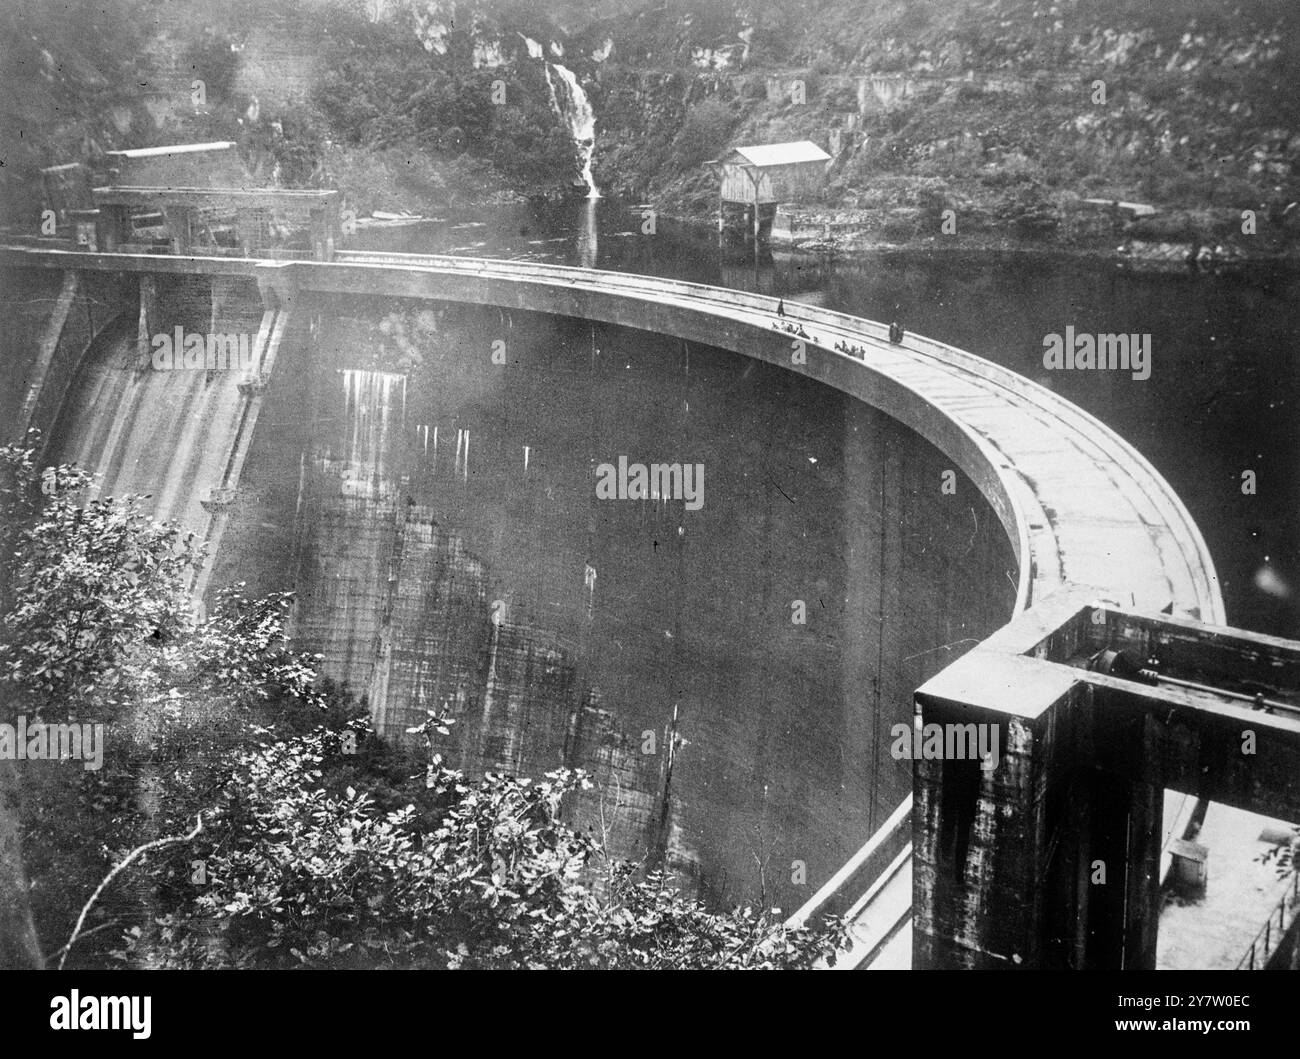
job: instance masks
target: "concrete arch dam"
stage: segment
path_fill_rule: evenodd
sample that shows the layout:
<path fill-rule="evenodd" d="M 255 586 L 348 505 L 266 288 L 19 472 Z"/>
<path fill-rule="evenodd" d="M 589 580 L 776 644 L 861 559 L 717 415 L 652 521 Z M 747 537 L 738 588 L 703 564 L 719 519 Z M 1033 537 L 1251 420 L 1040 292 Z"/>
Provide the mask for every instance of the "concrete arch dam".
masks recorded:
<path fill-rule="evenodd" d="M 662 856 L 720 897 L 760 896 L 795 909 L 910 798 L 911 763 L 891 758 L 889 727 L 912 719 L 912 690 L 1020 611 L 1072 582 L 1123 605 L 1224 620 L 1212 564 L 1197 530 L 1173 491 L 1135 451 L 1094 418 L 1038 386 L 976 357 L 914 335 L 893 347 L 881 325 L 821 309 L 728 290 L 638 276 L 498 261 L 352 253 L 326 264 L 5 250 L 4 266 L 121 277 L 130 297 L 81 358 L 52 441 L 55 452 L 104 472 L 106 492 L 152 491 L 160 512 L 186 521 L 220 547 L 203 583 L 298 589 L 297 635 L 368 702 L 381 728 L 397 733 L 435 707 L 458 718 L 446 750 L 454 764 L 537 773 L 564 764 L 588 768 L 598 785 L 577 813 L 621 854 Z M 250 371 L 155 370 L 141 362 L 141 327 L 148 333 L 249 332 Z M 597 468 L 625 462 L 703 467 L 702 504 L 691 510 L 680 495 L 598 499 Z"/>

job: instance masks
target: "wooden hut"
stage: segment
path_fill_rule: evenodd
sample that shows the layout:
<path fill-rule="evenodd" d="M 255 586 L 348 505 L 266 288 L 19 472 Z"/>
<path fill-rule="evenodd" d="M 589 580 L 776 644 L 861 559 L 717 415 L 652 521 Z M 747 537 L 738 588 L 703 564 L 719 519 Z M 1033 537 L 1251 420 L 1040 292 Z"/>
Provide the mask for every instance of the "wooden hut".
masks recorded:
<path fill-rule="evenodd" d="M 737 147 L 719 159 L 708 162 L 720 178 L 718 218 L 720 232 L 725 228 L 728 218 L 741 217 L 756 239 L 769 230 L 778 203 L 807 201 L 817 196 L 823 188 L 830 155 L 812 142 L 807 140 L 787 143 Z"/>

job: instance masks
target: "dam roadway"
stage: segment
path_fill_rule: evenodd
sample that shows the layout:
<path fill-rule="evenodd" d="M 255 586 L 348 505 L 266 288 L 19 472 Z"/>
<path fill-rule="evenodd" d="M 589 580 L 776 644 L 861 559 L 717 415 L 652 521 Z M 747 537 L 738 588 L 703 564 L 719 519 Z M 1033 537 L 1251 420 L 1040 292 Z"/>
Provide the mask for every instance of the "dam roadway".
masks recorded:
<path fill-rule="evenodd" d="M 1117 605 L 1150 611 L 1166 609 L 1220 625 L 1226 620 L 1214 566 L 1201 535 L 1175 492 L 1136 450 L 1092 415 L 1016 373 L 952 347 L 910 333 L 899 346 L 889 344 L 886 325 L 790 301 L 778 317 L 776 298 L 645 276 L 531 263 L 445 256 L 342 252 L 331 262 L 88 253 L 3 247 L 0 262 L 7 267 L 145 274 L 217 275 L 256 281 L 267 303 L 285 312 L 308 313 L 339 295 L 460 302 L 527 310 L 618 324 L 737 352 L 818 380 L 877 408 L 926 439 L 967 475 L 997 514 L 1019 565 L 1015 611 L 1024 610 L 1064 586 L 1086 586 Z M 807 918 L 837 894 L 861 926 L 854 964 L 888 951 L 898 957 L 911 903 L 906 802 L 870 844 L 795 917 Z M 190 498 L 175 497 L 173 510 L 193 512 L 193 497 L 238 481 L 238 453 L 257 418 L 236 410 L 240 401 L 226 388 L 204 427 L 205 449 L 231 453 L 195 468 Z M 152 477 L 126 457 L 104 467 L 107 492 Z M 258 371 L 269 371 L 283 324 L 267 320 L 257 346 Z M 168 459 L 154 442 L 135 440 L 136 459 Z M 143 405 L 122 412 L 151 423 Z M 211 527 L 192 526 L 215 543 Z M 138 401 L 151 399 L 143 386 Z"/>

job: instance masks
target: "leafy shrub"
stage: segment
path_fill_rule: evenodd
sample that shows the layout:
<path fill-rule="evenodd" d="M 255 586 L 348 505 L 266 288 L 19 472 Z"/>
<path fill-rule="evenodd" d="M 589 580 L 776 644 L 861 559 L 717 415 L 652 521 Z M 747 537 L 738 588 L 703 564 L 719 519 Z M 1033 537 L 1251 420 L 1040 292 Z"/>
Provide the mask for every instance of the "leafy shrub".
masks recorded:
<path fill-rule="evenodd" d="M 0 897 L 30 922 L 29 901 L 46 938 L 66 936 L 77 910 L 110 866 L 128 864 L 143 886 L 110 888 L 67 944 L 81 966 L 103 958 L 104 927 L 122 927 L 115 959 L 131 965 L 185 967 L 806 967 L 837 952 L 847 934 L 841 921 L 788 931 L 774 913 L 748 907 L 717 913 L 679 894 L 664 875 L 617 861 L 561 820 L 565 797 L 589 785 L 580 774 L 562 770 L 535 780 L 491 774 L 475 781 L 443 766 L 432 745 L 448 729 L 435 716 L 411 732 L 425 736 L 423 760 L 379 741 L 353 702 L 316 679 L 315 659 L 294 653 L 287 638 L 288 595 L 246 601 L 234 590 L 220 593 L 210 617 L 189 614 L 186 575 L 198 557 L 171 526 L 142 515 L 138 498 L 81 501 L 89 476 L 69 465 L 38 477 L 33 442 L 0 448 L 0 543 L 4 544 L 3 700 L 6 706 L 77 703 L 79 716 L 113 720 L 113 752 L 102 770 L 41 770 L 21 799 L 30 883 L 12 870 L 0 877 Z M 0 822 L 12 841 L 16 806 L 0 798 Z M 195 858 L 204 865 L 205 885 L 192 885 Z M 145 861 L 138 854 L 166 835 Z"/>
<path fill-rule="evenodd" d="M 332 762 L 339 761 L 339 733 L 321 729 L 307 735 L 272 741 L 242 753 L 225 788 L 214 831 L 205 844 L 211 885 L 161 918 L 164 963 L 174 967 L 275 967 L 620 968 L 629 969 L 806 967 L 833 954 L 846 937 L 841 922 L 789 930 L 767 913 L 748 907 L 718 914 L 681 895 L 662 873 L 643 874 L 624 862 L 607 861 L 598 886 L 585 883 L 601 850 L 559 819 L 564 798 L 589 785 L 581 773 L 560 770 L 535 781 L 491 773 L 474 782 L 431 757 L 422 792 L 423 812 L 414 803 L 383 811 L 369 795 L 331 781 Z M 131 964 L 143 953 L 141 932 L 128 931 L 118 958 Z M 446 726 L 431 716 L 422 730 L 446 734 Z"/>
<path fill-rule="evenodd" d="M 1039 186 L 1031 183 L 1022 183 L 1008 189 L 999 199 L 994 209 L 994 214 L 1000 221 L 1009 222 L 1022 236 L 1044 233 L 1059 226 L 1060 220 L 1058 212 Z"/>

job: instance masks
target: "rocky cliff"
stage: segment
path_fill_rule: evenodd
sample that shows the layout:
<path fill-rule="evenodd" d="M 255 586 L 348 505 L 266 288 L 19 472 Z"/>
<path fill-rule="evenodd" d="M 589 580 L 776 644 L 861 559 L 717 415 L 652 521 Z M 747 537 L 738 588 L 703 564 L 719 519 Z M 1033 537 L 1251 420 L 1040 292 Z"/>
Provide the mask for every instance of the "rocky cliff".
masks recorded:
<path fill-rule="evenodd" d="M 701 4 L 664 5 L 611 15 L 594 33 L 613 42 L 594 75 L 598 131 L 595 173 L 603 183 L 674 212 L 703 216 L 712 208 L 715 184 L 700 162 L 736 145 L 810 138 L 833 155 L 824 196 L 795 213 L 848 239 L 881 242 L 973 235 L 1006 239 L 1111 240 L 1113 217 L 1088 199 L 1156 205 L 1161 216 L 1139 223 L 1135 233 L 1152 238 L 1219 240 L 1275 248 L 1289 240 L 1296 216 L 1300 121 L 1288 85 L 1295 83 L 1298 56 L 1294 10 L 1283 3 L 1211 4 L 1187 0 L 977 0 L 954 2 L 869 0 L 796 4 L 711 4 L 712 18 L 691 17 Z"/>
<path fill-rule="evenodd" d="M 1141 233 L 1150 238 L 1220 240 L 1277 249 L 1297 221 L 1300 108 L 1291 91 L 1300 68 L 1294 6 L 1285 0 L 600 0 L 529 4 L 516 0 L 285 0 L 272 6 L 236 0 L 218 10 L 197 0 L 121 0 L 112 20 L 86 2 L 83 20 L 104 24 L 94 47 L 50 7 L 10 9 L 2 125 L 11 200 L 31 184 L 35 168 L 79 150 L 220 135 L 237 138 L 285 183 L 338 181 L 365 205 L 407 206 L 554 190 L 574 178 L 589 145 L 577 143 L 559 68 L 569 71 L 595 113 L 594 178 L 601 189 L 704 221 L 712 216 L 716 184 L 703 162 L 736 145 L 811 138 L 833 155 L 823 195 L 796 211 L 796 221 L 830 228 L 842 240 L 885 242 L 944 237 L 1111 239 L 1113 216 L 1087 200 L 1135 202 L 1160 208 Z M 194 104 L 189 84 L 204 71 L 211 99 Z"/>

